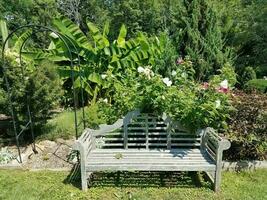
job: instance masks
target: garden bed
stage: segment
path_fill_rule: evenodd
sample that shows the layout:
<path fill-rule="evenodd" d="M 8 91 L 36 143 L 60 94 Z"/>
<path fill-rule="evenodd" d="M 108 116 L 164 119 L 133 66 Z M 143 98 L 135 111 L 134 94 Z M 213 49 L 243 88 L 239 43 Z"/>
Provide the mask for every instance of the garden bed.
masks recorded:
<path fill-rule="evenodd" d="M 73 166 L 73 163 L 68 159 L 72 148 L 72 146 L 74 139 L 66 140 L 59 139 L 55 141 L 44 140 L 36 143 L 36 149 L 38 152 L 36 155 L 32 150 L 32 145 L 26 146 L 28 147 L 21 147 L 23 164 L 18 163 L 18 160 L 16 159 L 13 160 L 7 164 L 4 164 L 0 165 L 0 167 L 4 168 L 8 168 L 8 167 L 29 169 L 33 170 L 38 169 L 63 169 L 65 168 L 70 170 Z M 17 150 L 15 146 L 11 146 L 7 148 L 13 155 L 17 155 Z"/>

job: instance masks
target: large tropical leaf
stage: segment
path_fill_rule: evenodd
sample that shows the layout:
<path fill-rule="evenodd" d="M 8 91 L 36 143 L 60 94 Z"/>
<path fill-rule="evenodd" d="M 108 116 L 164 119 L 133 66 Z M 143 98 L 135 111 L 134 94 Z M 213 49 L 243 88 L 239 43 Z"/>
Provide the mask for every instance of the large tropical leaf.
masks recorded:
<path fill-rule="evenodd" d="M 109 33 L 109 29 L 110 25 L 109 22 L 106 22 L 104 26 L 103 33 L 103 37 L 106 37 L 106 39 Z"/>
<path fill-rule="evenodd" d="M 99 74 L 95 72 L 94 72 L 90 74 L 88 78 L 88 80 L 89 80 L 94 83 L 97 83 L 98 85 L 102 85 L 102 81 L 103 82 L 101 78 L 100 74 Z"/>
<path fill-rule="evenodd" d="M 26 40 L 31 37 L 32 33 L 32 30 L 26 30 L 25 32 L 18 37 L 14 45 L 13 50 L 17 52 L 19 52 L 21 47 Z"/>
<path fill-rule="evenodd" d="M 8 36 L 8 29 L 5 21 L 1 20 L 0 21 L 0 32 L 2 36 L 2 41 L 5 41 Z M 7 41 L 5 48 L 7 49 L 9 46 L 8 47 L 8 43 Z"/>
<path fill-rule="evenodd" d="M 93 38 L 95 43 L 95 47 L 98 49 L 104 49 L 104 48 L 109 46 L 110 44 L 108 40 L 104 34 L 101 34 L 100 30 L 92 23 L 91 22 L 87 22 L 87 25 L 90 31 L 90 33 L 92 37 Z"/>
<path fill-rule="evenodd" d="M 122 25 L 120 29 L 119 35 L 117 41 L 118 43 L 118 47 L 125 48 L 125 39 L 127 34 L 127 30 L 125 25 Z"/>
<path fill-rule="evenodd" d="M 61 17 L 54 20 L 53 23 L 61 34 L 62 35 L 63 35 L 71 40 L 73 44 L 93 51 L 93 48 L 89 42 L 87 37 L 86 36 L 81 30 L 78 26 L 69 19 L 62 16 Z M 71 43 L 70 46 L 72 46 Z"/>

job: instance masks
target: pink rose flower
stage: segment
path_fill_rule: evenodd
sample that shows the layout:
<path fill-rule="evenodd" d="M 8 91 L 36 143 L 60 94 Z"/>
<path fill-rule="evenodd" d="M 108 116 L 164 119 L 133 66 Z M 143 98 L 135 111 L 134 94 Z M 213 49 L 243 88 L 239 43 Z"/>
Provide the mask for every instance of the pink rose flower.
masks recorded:
<path fill-rule="evenodd" d="M 182 57 L 179 57 L 176 62 L 176 64 L 178 64 L 179 65 L 184 63 L 184 59 L 183 61 Z"/>
<path fill-rule="evenodd" d="M 206 90 L 207 88 L 208 90 L 209 84 L 208 82 L 204 82 L 203 84 L 202 82 L 201 88 Z"/>

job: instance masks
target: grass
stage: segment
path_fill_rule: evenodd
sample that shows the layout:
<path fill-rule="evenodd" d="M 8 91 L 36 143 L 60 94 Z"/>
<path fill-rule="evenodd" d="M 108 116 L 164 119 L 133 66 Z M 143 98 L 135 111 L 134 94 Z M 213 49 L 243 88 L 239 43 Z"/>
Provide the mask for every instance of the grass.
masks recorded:
<path fill-rule="evenodd" d="M 48 120 L 47 124 L 43 127 L 42 128 L 41 133 L 37 138 L 37 140 L 46 140 L 44 139 L 51 140 L 55 140 L 58 138 L 69 139 L 73 137 L 75 137 L 74 116 L 74 112 L 72 111 L 66 110 L 54 116 L 52 119 Z M 81 111 L 78 111 L 77 114 L 79 122 L 81 121 Z M 80 126 L 80 129 L 82 128 L 81 124 Z M 81 130 L 79 130 L 79 134 L 81 131 Z"/>
<path fill-rule="evenodd" d="M 68 139 L 75 137 L 75 130 L 74 121 L 75 123 L 74 115 L 74 111 L 68 110 L 66 110 L 62 112 L 53 116 L 42 128 L 38 135 L 37 140 L 55 140 L 59 138 Z M 90 128 L 94 128 L 98 125 L 104 123 L 105 123 L 105 121 L 99 113 L 98 110 L 98 105 L 90 105 L 92 106 L 85 107 L 84 112 L 85 110 L 85 114 L 86 126 Z M 82 111 L 81 109 L 77 110 L 78 133 L 79 134 L 81 134 L 83 130 L 82 115 Z"/>
<path fill-rule="evenodd" d="M 243 172 L 239 173 L 233 172 L 223 172 L 222 192 L 218 193 L 214 193 L 210 188 L 210 184 L 204 182 L 201 187 L 197 186 L 192 180 L 190 176 L 184 175 L 177 179 L 172 175 L 168 177 L 168 181 L 173 181 L 177 186 L 168 187 L 165 184 L 157 186 L 156 179 L 161 183 L 161 176 L 151 173 L 149 179 L 143 179 L 137 176 L 133 173 L 124 173 L 122 180 L 118 182 L 116 175 L 118 173 L 107 173 L 98 175 L 99 178 L 92 182 L 92 186 L 87 192 L 83 192 L 73 184 L 64 183 L 68 174 L 67 172 L 60 172 L 42 171 L 36 172 L 12 170 L 0 170 L 0 199 L 10 200 L 17 199 L 15 200 L 52 199 L 89 199 L 110 200 L 114 199 L 147 200 L 152 199 L 161 200 L 209 200 L 213 199 L 228 200 L 263 200 L 267 199 L 267 170 L 260 170 L 252 172 Z M 141 183 L 134 186 L 134 179 L 137 178 Z M 130 180 L 127 184 L 127 179 Z M 150 182 L 146 180 L 152 180 Z"/>

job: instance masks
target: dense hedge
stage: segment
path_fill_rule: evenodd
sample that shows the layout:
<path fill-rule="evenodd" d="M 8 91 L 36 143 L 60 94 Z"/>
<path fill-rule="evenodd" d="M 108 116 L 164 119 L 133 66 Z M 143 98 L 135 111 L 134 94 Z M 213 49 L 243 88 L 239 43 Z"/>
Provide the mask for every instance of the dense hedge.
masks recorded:
<path fill-rule="evenodd" d="M 267 93 L 267 80 L 263 79 L 253 79 L 249 81 L 248 81 L 245 86 L 245 90 L 249 92 L 254 91 L 255 91 L 255 90 L 263 93 Z"/>
<path fill-rule="evenodd" d="M 231 118 L 229 122 L 229 127 L 228 136 L 232 143 L 231 148 L 227 151 L 225 155 L 227 159 L 234 160 L 262 159 L 267 159 L 267 95 L 254 93 L 248 94 L 238 91 L 233 96 L 232 101 L 232 105 L 237 109 L 231 114 Z"/>
<path fill-rule="evenodd" d="M 27 94 L 28 98 L 29 104 L 33 119 L 36 122 L 45 122 L 48 117 L 49 117 L 51 110 L 58 107 L 60 99 L 63 93 L 61 87 L 61 81 L 58 76 L 55 67 L 49 62 L 41 62 L 37 69 L 32 70 L 24 69 L 25 75 L 21 77 L 21 69 L 13 67 L 14 63 L 9 67 L 6 74 L 10 85 L 10 90 L 11 100 L 16 116 L 17 120 L 23 123 L 27 120 Z M 10 111 L 8 105 L 7 93 L 3 78 L 1 76 L 0 81 L 0 113 L 10 115 Z"/>

